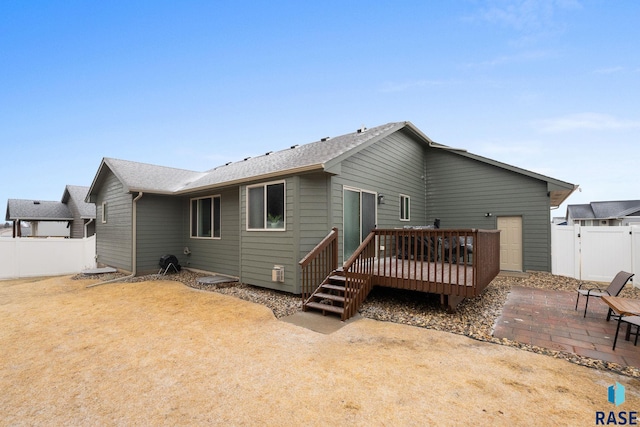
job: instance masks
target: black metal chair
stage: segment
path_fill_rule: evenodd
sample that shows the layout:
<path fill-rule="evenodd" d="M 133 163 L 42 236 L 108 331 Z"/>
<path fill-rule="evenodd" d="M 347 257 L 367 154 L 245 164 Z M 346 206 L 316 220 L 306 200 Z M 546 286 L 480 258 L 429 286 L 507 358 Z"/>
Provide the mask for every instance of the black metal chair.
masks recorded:
<path fill-rule="evenodd" d="M 634 346 L 636 346 L 638 341 L 638 337 L 640 334 L 640 316 L 619 316 L 618 321 L 617 327 L 612 350 L 615 350 L 617 340 L 621 323 L 627 323 L 626 340 L 629 340 L 631 334 L 635 335 Z M 631 332 L 633 326 L 637 327 L 636 328 L 635 333 Z"/>

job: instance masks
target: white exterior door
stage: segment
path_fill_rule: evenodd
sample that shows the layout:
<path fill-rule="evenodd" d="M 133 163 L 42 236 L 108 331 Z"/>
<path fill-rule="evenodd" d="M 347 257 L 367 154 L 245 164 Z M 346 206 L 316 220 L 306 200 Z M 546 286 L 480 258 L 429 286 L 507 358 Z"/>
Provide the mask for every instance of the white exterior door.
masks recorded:
<path fill-rule="evenodd" d="M 523 266 L 522 262 L 523 256 L 522 219 L 521 216 L 512 216 L 508 217 L 497 217 L 497 228 L 501 230 L 500 237 L 500 269 L 508 271 L 523 271 Z"/>

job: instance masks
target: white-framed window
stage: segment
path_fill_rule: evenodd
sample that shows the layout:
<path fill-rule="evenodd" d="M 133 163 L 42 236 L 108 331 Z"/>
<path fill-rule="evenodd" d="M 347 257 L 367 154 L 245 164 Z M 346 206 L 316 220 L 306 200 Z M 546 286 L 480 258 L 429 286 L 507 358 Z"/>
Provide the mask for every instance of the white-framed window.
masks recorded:
<path fill-rule="evenodd" d="M 102 223 L 107 223 L 108 215 L 108 206 L 106 201 L 103 201 L 102 204 L 102 220 L 101 218 Z"/>
<path fill-rule="evenodd" d="M 247 187 L 247 230 L 260 230 L 285 231 L 285 181 L 280 181 L 256 185 Z"/>
<path fill-rule="evenodd" d="M 406 195 L 400 194 L 400 220 L 403 221 L 409 221 L 410 219 L 410 197 Z"/>
<path fill-rule="evenodd" d="M 191 238 L 221 238 L 221 200 L 220 196 L 209 196 L 205 197 L 191 199 L 190 210 L 191 210 L 190 221 Z"/>

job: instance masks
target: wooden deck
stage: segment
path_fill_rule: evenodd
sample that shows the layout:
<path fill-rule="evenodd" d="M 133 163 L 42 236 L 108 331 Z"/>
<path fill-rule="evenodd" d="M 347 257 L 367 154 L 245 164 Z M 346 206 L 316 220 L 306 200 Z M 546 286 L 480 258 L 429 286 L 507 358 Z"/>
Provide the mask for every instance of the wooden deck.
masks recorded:
<path fill-rule="evenodd" d="M 472 265 L 421 261 L 414 261 L 389 257 L 382 260 L 377 260 L 374 269 L 374 281 L 376 285 L 427 292 L 441 293 L 445 285 L 452 285 L 473 288 L 474 284 L 474 270 Z"/>
<path fill-rule="evenodd" d="M 354 314 L 373 286 L 380 286 L 431 293 L 440 294 L 442 304 L 453 310 L 464 298 L 479 296 L 499 272 L 499 230 L 456 229 L 450 230 L 419 228 L 403 229 L 376 229 L 371 232 L 356 251 L 344 264 L 342 268 L 337 269 L 337 229 L 333 230 L 310 254 L 301 261 L 303 283 L 302 292 L 304 307 L 339 313 L 344 321 Z M 328 299 L 325 290 L 340 287 Z M 331 300 L 329 308 L 323 304 L 326 300 Z"/>

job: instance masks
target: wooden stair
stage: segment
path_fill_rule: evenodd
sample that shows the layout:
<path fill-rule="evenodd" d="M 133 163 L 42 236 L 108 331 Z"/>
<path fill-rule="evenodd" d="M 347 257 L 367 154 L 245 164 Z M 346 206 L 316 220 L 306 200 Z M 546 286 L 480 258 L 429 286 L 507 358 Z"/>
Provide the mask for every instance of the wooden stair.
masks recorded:
<path fill-rule="evenodd" d="M 322 312 L 323 316 L 329 313 L 339 314 L 342 319 L 345 305 L 345 286 L 346 278 L 341 268 L 331 273 L 308 299 L 304 302 L 303 307 L 304 311 L 310 309 Z"/>

